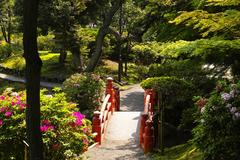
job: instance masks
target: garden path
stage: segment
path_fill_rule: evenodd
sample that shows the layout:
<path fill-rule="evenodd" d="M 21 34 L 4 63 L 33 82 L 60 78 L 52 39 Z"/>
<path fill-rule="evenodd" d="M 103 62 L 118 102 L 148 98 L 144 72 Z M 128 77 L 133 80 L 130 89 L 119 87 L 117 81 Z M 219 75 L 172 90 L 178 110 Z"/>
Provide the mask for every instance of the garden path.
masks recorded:
<path fill-rule="evenodd" d="M 139 122 L 140 114 L 143 109 L 143 96 L 144 92 L 138 83 L 137 85 L 132 86 L 127 90 L 120 92 L 121 102 L 120 111 L 114 113 L 109 122 L 106 134 L 104 139 L 102 145 L 90 149 L 86 153 L 86 157 L 91 160 L 145 160 L 150 159 L 144 155 L 142 150 L 139 146 Z"/>
<path fill-rule="evenodd" d="M 2 79 L 15 82 L 25 83 L 25 78 L 15 76 L 6 74 L 0 73 L 0 79 Z M 61 87 L 61 84 L 49 82 L 45 82 L 41 81 L 40 84 L 40 86 L 48 88 Z"/>

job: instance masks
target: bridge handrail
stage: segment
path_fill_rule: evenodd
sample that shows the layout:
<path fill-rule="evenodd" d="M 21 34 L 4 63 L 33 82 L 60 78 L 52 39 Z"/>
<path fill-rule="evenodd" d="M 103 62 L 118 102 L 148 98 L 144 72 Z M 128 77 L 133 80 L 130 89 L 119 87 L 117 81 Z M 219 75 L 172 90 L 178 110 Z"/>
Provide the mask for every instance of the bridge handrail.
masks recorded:
<path fill-rule="evenodd" d="M 107 126 L 111 116 L 115 110 L 119 110 L 120 108 L 120 101 L 119 90 L 118 88 L 113 86 L 113 80 L 112 78 L 108 78 L 107 80 L 106 89 L 106 94 L 104 98 L 103 102 L 99 110 L 94 112 L 93 121 L 93 133 L 96 133 L 95 142 L 98 142 L 96 143 L 101 144 L 107 128 Z"/>
<path fill-rule="evenodd" d="M 153 118 L 153 109 L 154 103 L 156 99 L 156 94 L 153 90 L 147 89 L 144 94 L 144 109 L 142 113 L 141 114 L 140 132 L 140 137 L 139 135 L 140 141 L 140 145 L 143 149 L 145 154 L 153 150 L 154 139 L 154 135 Z"/>

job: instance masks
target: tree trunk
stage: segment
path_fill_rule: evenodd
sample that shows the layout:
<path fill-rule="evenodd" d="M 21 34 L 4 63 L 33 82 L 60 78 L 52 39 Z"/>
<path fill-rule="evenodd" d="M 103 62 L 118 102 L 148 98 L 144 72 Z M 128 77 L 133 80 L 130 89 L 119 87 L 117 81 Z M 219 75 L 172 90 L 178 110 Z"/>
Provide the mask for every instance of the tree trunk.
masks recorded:
<path fill-rule="evenodd" d="M 5 42 L 9 43 L 8 42 L 8 41 L 5 27 L 3 26 L 1 26 L 2 35 L 3 35 Z"/>
<path fill-rule="evenodd" d="M 27 100 L 26 119 L 27 131 L 27 135 L 29 147 L 29 156 L 30 160 L 42 160 L 43 158 L 42 139 L 42 135 L 40 129 L 40 74 L 41 70 L 42 62 L 39 56 L 37 48 L 37 22 L 38 6 L 39 0 L 24 0 L 24 23 L 23 21 L 24 27 L 23 41 L 24 49 L 24 57 L 26 61 L 26 80 Z"/>
<path fill-rule="evenodd" d="M 11 25 L 12 21 L 11 23 L 12 19 L 11 15 L 12 16 L 11 14 L 11 10 L 9 6 L 8 11 L 8 27 L 7 30 L 8 34 L 7 38 L 8 36 L 7 41 L 10 45 L 11 43 L 11 28 L 12 26 Z"/>
<path fill-rule="evenodd" d="M 59 59 L 59 63 L 62 65 L 64 65 L 67 55 L 67 52 L 65 50 L 61 50 L 60 53 Z"/>
<path fill-rule="evenodd" d="M 81 57 L 80 53 L 81 55 L 80 50 L 80 46 L 77 44 L 73 46 L 72 49 L 72 57 L 73 55 L 72 59 L 73 67 L 78 70 L 81 71 L 82 71 L 82 64 Z"/>
<path fill-rule="evenodd" d="M 120 40 L 119 42 L 119 56 L 118 71 L 118 81 L 121 82 L 122 80 L 123 67 L 122 54 L 122 44 Z M 122 3 L 120 7 L 120 11 L 119 15 L 120 13 L 119 20 L 119 32 L 121 38 L 122 36 L 123 30 L 122 26 L 123 28 L 122 24 L 123 8 L 123 7 Z"/>
<path fill-rule="evenodd" d="M 93 72 L 98 63 L 101 56 L 102 50 L 103 41 L 105 36 L 109 30 L 109 27 L 112 21 L 114 15 L 120 7 L 123 2 L 123 0 L 116 0 L 113 5 L 109 11 L 105 16 L 103 23 L 103 26 L 99 29 L 98 34 L 96 38 L 96 47 L 94 52 L 91 58 L 86 70 L 89 72 Z"/>
<path fill-rule="evenodd" d="M 125 76 L 127 76 L 128 66 L 127 67 L 128 61 L 128 57 L 129 59 L 128 55 L 130 54 L 131 48 L 131 42 L 129 38 L 129 33 L 128 31 L 127 40 L 126 51 L 124 59 L 125 63 L 125 71 L 124 69 L 125 73 L 124 72 Z"/>

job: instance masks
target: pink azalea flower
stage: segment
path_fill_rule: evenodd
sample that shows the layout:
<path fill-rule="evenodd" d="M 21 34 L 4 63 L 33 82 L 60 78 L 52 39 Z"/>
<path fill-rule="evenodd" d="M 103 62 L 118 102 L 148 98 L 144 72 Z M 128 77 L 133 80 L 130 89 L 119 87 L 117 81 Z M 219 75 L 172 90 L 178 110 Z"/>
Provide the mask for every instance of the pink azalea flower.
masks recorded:
<path fill-rule="evenodd" d="M 89 142 L 87 138 L 83 138 L 83 144 L 88 145 Z"/>
<path fill-rule="evenodd" d="M 3 107 L 0 109 L 0 113 L 3 113 L 5 111 L 5 107 Z"/>
<path fill-rule="evenodd" d="M 84 115 L 79 112 L 73 112 L 73 116 L 76 118 L 75 123 L 76 126 L 81 126 L 82 125 L 82 121 L 85 117 L 85 115 Z"/>
<path fill-rule="evenodd" d="M 43 126 L 40 126 L 40 131 L 43 132 L 47 132 L 49 127 L 45 125 L 41 125 Z"/>
<path fill-rule="evenodd" d="M 46 120 L 46 119 L 42 121 L 42 124 L 47 125 L 51 125 L 49 121 L 50 120 Z"/>
<path fill-rule="evenodd" d="M 5 96 L 1 95 L 0 98 L 0 100 L 4 100 L 5 98 Z"/>
<path fill-rule="evenodd" d="M 19 105 L 23 104 L 22 103 L 21 100 L 17 100 L 16 104 Z"/>
<path fill-rule="evenodd" d="M 86 126 L 84 129 L 83 127 L 83 132 L 86 133 L 88 133 L 89 130 Z"/>
<path fill-rule="evenodd" d="M 20 105 L 20 110 L 24 110 L 26 106 L 27 105 L 23 103 L 21 104 Z"/>
<path fill-rule="evenodd" d="M 5 116 L 9 118 L 10 117 L 11 117 L 13 113 L 11 112 L 13 111 L 7 111 L 5 114 Z"/>
<path fill-rule="evenodd" d="M 73 112 L 73 116 L 74 116 L 79 119 L 81 119 L 81 120 L 85 118 L 85 115 L 84 115 L 79 112 Z"/>
<path fill-rule="evenodd" d="M 41 127 L 40 125 L 40 131 L 43 132 L 47 132 L 49 130 L 54 130 L 54 126 L 50 125 L 51 126 L 46 125 L 42 125 Z"/>
<path fill-rule="evenodd" d="M 3 120 L 0 119 L 0 126 L 4 125 L 3 124 Z"/>
<path fill-rule="evenodd" d="M 49 130 L 54 130 L 54 126 L 50 124 L 52 123 L 49 122 L 49 120 L 44 120 L 43 119 L 42 124 L 40 127 L 41 132 L 47 132 Z"/>
<path fill-rule="evenodd" d="M 16 102 L 12 102 L 11 105 L 14 106 L 16 105 Z"/>

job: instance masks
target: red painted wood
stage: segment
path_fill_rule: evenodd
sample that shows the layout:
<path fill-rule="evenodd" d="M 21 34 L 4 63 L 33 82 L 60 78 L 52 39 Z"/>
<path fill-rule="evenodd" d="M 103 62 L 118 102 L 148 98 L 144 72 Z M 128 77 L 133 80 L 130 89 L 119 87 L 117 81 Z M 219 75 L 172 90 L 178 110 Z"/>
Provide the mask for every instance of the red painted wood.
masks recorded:
<path fill-rule="evenodd" d="M 102 104 L 101 107 L 98 107 L 99 111 L 95 111 L 94 113 L 93 122 L 93 133 L 96 132 L 97 134 L 97 135 L 94 140 L 100 144 L 102 143 L 102 140 L 106 131 L 107 126 L 111 116 L 115 110 L 119 110 L 120 108 L 120 97 L 119 90 L 118 88 L 114 89 L 113 86 L 113 80 L 112 78 L 108 78 L 107 80 L 106 87 L 106 94 Z"/>
<path fill-rule="evenodd" d="M 145 154 L 151 152 L 153 150 L 154 138 L 154 132 L 153 121 L 149 120 L 146 121 L 146 126 L 145 128 L 143 137 L 144 141 L 144 152 Z"/>
<path fill-rule="evenodd" d="M 143 112 L 142 114 L 141 112 L 141 118 L 140 133 L 140 145 L 141 147 L 144 143 L 144 138 L 143 137 L 146 125 L 146 122 L 148 118 L 148 114 Z"/>
<path fill-rule="evenodd" d="M 102 121 L 100 117 L 100 113 L 101 114 L 99 111 L 95 111 L 97 112 L 94 112 L 93 122 L 92 126 L 93 124 L 93 133 L 96 132 L 97 134 L 95 138 L 94 137 L 95 142 L 99 142 L 97 143 L 101 144 L 102 134 L 102 126 L 101 121 Z"/>
<path fill-rule="evenodd" d="M 146 89 L 144 93 L 144 110 L 142 114 L 141 115 L 140 135 L 140 145 L 143 149 L 145 154 L 152 151 L 154 146 L 154 130 L 152 118 L 153 116 L 153 106 L 157 104 L 157 95 L 155 91 L 151 89 Z"/>

